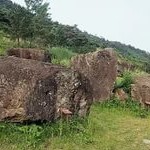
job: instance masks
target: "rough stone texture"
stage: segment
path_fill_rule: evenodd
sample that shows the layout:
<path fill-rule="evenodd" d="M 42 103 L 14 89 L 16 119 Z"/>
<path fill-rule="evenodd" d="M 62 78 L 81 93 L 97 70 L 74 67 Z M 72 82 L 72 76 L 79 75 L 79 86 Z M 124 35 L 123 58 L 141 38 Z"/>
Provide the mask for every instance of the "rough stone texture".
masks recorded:
<path fill-rule="evenodd" d="M 72 58 L 71 63 L 72 68 L 79 71 L 89 79 L 93 90 L 93 95 L 94 101 L 102 101 L 110 98 L 116 78 L 117 74 L 117 60 L 116 55 L 113 49 L 109 48 L 110 49 L 101 50 L 91 53 L 79 55 Z"/>
<path fill-rule="evenodd" d="M 126 93 L 125 92 L 123 89 L 116 89 L 114 95 L 114 96 L 118 98 L 119 100 L 124 101 L 128 99 L 128 94 Z"/>
<path fill-rule="evenodd" d="M 131 95 L 133 99 L 138 101 L 142 104 L 146 104 L 149 105 L 150 103 L 150 75 L 146 75 L 148 76 L 143 76 L 137 77 L 135 78 L 134 83 L 131 87 Z"/>
<path fill-rule="evenodd" d="M 62 112 L 58 111 L 64 109 L 72 112 L 73 115 L 77 115 L 83 117 L 89 113 L 89 109 L 92 102 L 92 95 L 90 90 L 91 88 L 87 79 L 83 78 L 78 72 L 48 63 L 40 62 L 41 61 L 29 60 L 11 56 L 5 57 L 0 59 L 0 121 L 22 122 L 25 121 L 53 121 L 61 117 Z"/>
<path fill-rule="evenodd" d="M 21 58 L 36 60 L 46 62 L 51 62 L 51 56 L 47 51 L 38 49 L 21 48 L 20 48 L 12 48 L 8 50 L 7 51 L 8 56 L 13 56 Z"/>
<path fill-rule="evenodd" d="M 118 61 L 117 66 L 117 68 L 118 76 L 122 75 L 124 71 L 134 71 L 136 68 L 136 66 L 126 61 Z"/>

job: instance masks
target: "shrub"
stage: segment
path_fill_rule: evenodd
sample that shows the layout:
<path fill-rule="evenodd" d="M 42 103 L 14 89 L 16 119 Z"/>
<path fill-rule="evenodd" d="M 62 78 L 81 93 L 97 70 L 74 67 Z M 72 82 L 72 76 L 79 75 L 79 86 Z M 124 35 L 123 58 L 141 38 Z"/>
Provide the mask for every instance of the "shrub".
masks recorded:
<path fill-rule="evenodd" d="M 124 72 L 122 77 L 121 78 L 117 78 L 116 82 L 115 83 L 115 89 L 122 88 L 123 88 L 126 93 L 130 94 L 131 89 L 131 85 L 133 82 L 133 76 L 131 72 L 127 71 L 128 72 Z"/>

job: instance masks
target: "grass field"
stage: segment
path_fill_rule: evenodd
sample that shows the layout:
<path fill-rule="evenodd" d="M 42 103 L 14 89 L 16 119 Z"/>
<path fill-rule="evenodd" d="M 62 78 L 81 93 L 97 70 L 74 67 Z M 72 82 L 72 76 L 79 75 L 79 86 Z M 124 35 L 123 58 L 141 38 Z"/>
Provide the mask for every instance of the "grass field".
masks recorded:
<path fill-rule="evenodd" d="M 67 67 L 71 66 L 70 65 L 70 60 L 74 55 L 75 57 L 76 53 L 74 53 L 70 50 L 65 48 L 58 47 L 54 47 L 50 49 L 49 50 L 49 51 L 52 55 L 52 63 L 55 64 L 61 65 Z"/>
<path fill-rule="evenodd" d="M 150 114 L 142 115 L 142 111 L 138 113 L 132 109 L 125 107 L 105 105 L 96 104 L 92 106 L 90 115 L 87 120 L 73 120 L 67 123 L 61 121 L 56 124 L 52 124 L 34 125 L 36 124 L 28 125 L 21 125 L 5 123 L 0 123 L 0 150 L 86 150 L 146 150 L 150 150 L 150 144 L 145 144 L 142 140 L 146 139 L 150 140 Z"/>

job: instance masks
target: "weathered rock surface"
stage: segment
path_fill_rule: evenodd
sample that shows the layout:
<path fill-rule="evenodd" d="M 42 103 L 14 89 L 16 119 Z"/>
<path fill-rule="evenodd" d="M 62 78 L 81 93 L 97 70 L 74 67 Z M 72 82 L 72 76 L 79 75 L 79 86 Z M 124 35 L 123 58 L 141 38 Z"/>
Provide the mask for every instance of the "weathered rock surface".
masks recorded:
<path fill-rule="evenodd" d="M 131 87 L 131 95 L 133 99 L 138 101 L 142 104 L 150 105 L 150 75 L 146 75 L 148 76 L 140 76 L 135 78 L 134 83 Z"/>
<path fill-rule="evenodd" d="M 117 69 L 118 75 L 119 76 L 123 74 L 123 72 L 128 71 L 134 71 L 136 68 L 136 66 L 126 61 L 118 61 L 117 65 Z"/>
<path fill-rule="evenodd" d="M 114 95 L 115 97 L 122 101 L 124 101 L 128 99 L 128 94 L 126 93 L 125 92 L 123 89 L 116 89 Z"/>
<path fill-rule="evenodd" d="M 12 48 L 8 50 L 7 51 L 8 56 L 13 56 L 21 58 L 36 60 L 46 62 L 51 62 L 51 56 L 47 51 L 38 49 L 22 48 Z"/>
<path fill-rule="evenodd" d="M 23 121 L 53 121 L 61 117 L 61 114 L 67 112 L 72 112 L 69 114 L 77 115 L 83 117 L 89 113 L 89 109 L 92 102 L 92 98 L 90 89 L 89 82 L 84 78 L 77 72 L 70 69 L 66 69 L 62 67 L 38 61 L 24 59 L 10 56 L 6 57 L 0 59 L 0 121 L 22 122 Z M 65 110 L 65 112 L 61 112 L 61 110 Z"/>
<path fill-rule="evenodd" d="M 110 98 L 116 78 L 117 74 L 117 60 L 116 55 L 113 49 L 109 48 L 109 49 L 102 50 L 91 53 L 85 54 L 80 55 L 73 57 L 71 64 L 73 69 L 77 70 L 87 77 L 90 81 L 93 91 L 93 97 L 95 101 L 102 101 Z"/>

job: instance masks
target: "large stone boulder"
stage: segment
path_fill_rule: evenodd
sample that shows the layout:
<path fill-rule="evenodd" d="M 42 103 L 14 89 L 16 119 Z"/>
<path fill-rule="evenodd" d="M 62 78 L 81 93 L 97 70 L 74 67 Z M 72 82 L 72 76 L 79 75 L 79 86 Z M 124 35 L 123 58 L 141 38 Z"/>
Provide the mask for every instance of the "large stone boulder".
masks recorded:
<path fill-rule="evenodd" d="M 91 88 L 87 79 L 83 77 L 77 72 L 70 69 L 66 69 L 62 67 L 38 61 L 24 59 L 10 56 L 6 57 L 0 59 L 0 121 L 22 122 L 25 121 L 53 121 L 59 119 L 63 115 L 77 115 L 81 117 L 85 116 L 89 113 L 89 109 L 92 102 Z"/>
<path fill-rule="evenodd" d="M 150 105 L 150 75 L 146 75 L 144 76 L 145 75 L 137 77 L 134 79 L 134 84 L 131 85 L 131 95 L 133 99 L 138 101 L 142 104 L 146 105 Z"/>
<path fill-rule="evenodd" d="M 24 48 L 12 48 L 7 50 L 7 55 L 9 56 L 13 56 L 21 58 L 36 60 L 46 62 L 51 62 L 51 54 L 47 51 L 38 49 Z"/>
<path fill-rule="evenodd" d="M 115 53 L 113 49 L 109 48 L 108 50 L 108 48 L 104 50 L 101 50 L 91 53 L 79 55 L 72 58 L 71 63 L 72 68 L 79 71 L 80 72 L 89 79 L 93 90 L 93 95 L 94 101 L 101 101 L 109 99 L 113 90 L 114 83 L 116 79 L 117 73 L 117 58 Z"/>

